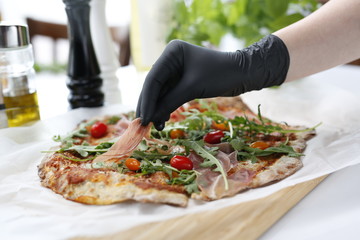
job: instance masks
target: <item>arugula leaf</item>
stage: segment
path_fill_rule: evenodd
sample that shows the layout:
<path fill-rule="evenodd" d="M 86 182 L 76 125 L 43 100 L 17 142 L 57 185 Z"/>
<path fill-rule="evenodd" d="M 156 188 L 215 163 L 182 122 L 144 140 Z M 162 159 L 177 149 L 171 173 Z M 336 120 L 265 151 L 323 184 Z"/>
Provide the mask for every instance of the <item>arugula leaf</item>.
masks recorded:
<path fill-rule="evenodd" d="M 132 157 L 138 159 L 140 159 L 150 161 L 161 160 L 165 160 L 169 161 L 174 155 L 172 154 L 168 154 L 168 155 L 160 153 L 156 152 L 158 151 L 150 152 L 143 151 L 137 150 L 136 150 L 132 153 Z"/>
<path fill-rule="evenodd" d="M 235 139 L 230 142 L 230 143 L 233 148 L 237 151 L 238 151 L 238 156 L 242 158 L 240 160 L 244 159 L 249 159 L 253 161 L 257 161 L 257 157 L 261 157 L 268 156 L 272 154 L 277 153 L 284 154 L 290 157 L 299 157 L 304 155 L 304 154 L 296 152 L 293 147 L 292 147 L 286 144 L 288 143 L 283 143 L 280 145 L 276 147 L 270 147 L 263 150 L 262 150 L 258 148 L 252 148 L 248 146 L 242 141 L 239 139 Z"/>
<path fill-rule="evenodd" d="M 181 170 L 178 175 L 178 176 L 169 180 L 168 179 L 168 184 L 173 184 L 184 185 L 185 187 L 185 189 L 189 194 L 199 192 L 198 186 L 195 180 L 196 180 L 197 176 L 198 173 L 194 170 Z"/>
<path fill-rule="evenodd" d="M 120 116 L 113 116 L 107 120 L 106 124 L 112 125 L 117 123 L 121 118 Z"/>
<path fill-rule="evenodd" d="M 242 151 L 246 145 L 244 141 L 245 140 L 239 139 L 234 139 L 230 141 L 230 145 L 236 150 L 238 151 Z"/>
<path fill-rule="evenodd" d="M 113 142 L 104 142 L 102 143 L 98 144 L 100 145 L 95 146 L 95 149 L 99 149 L 97 150 L 102 149 L 108 149 L 115 143 Z"/>
<path fill-rule="evenodd" d="M 64 146 L 55 152 L 60 152 L 71 151 L 71 150 L 75 151 L 81 155 L 83 157 L 87 157 L 91 154 L 95 154 L 95 155 L 103 153 L 108 151 L 108 149 L 115 143 L 111 142 L 104 142 L 97 145 L 92 146 L 88 144 L 85 142 L 84 144 L 78 145 L 68 144 Z"/>
<path fill-rule="evenodd" d="M 195 180 L 192 183 L 185 185 L 185 189 L 189 194 L 194 193 L 199 193 L 200 191 L 198 187 L 198 185 Z"/>
<path fill-rule="evenodd" d="M 263 126 L 265 123 L 264 119 L 262 118 L 261 109 L 260 110 L 261 104 L 258 104 L 258 109 L 257 107 L 258 111 L 258 112 L 257 116 L 258 114 L 258 118 L 261 122 Z"/>
<path fill-rule="evenodd" d="M 275 147 L 270 147 L 263 150 L 256 148 L 252 148 L 247 146 L 243 149 L 246 151 L 256 156 L 260 156 L 258 157 L 264 156 L 268 156 L 275 153 L 282 153 L 287 155 L 291 157 L 299 157 L 304 155 L 301 153 L 296 152 L 291 146 L 283 144 L 279 145 L 281 146 Z"/>
<path fill-rule="evenodd" d="M 211 167 L 215 166 L 216 168 L 212 170 L 220 172 L 224 180 L 225 185 L 225 189 L 228 190 L 229 186 L 227 177 L 227 173 L 224 170 L 219 160 L 213 155 L 203 148 L 204 142 L 202 141 L 181 141 L 184 146 L 188 147 L 193 150 L 199 155 L 204 158 L 204 162 L 200 166 L 207 167 Z"/>
<path fill-rule="evenodd" d="M 83 123 L 81 123 L 77 129 L 63 136 L 57 135 L 52 138 L 54 142 L 59 142 L 66 148 L 67 148 L 77 143 L 79 143 L 80 140 L 79 139 L 75 139 L 76 137 L 83 138 L 84 138 L 90 135 L 89 134 L 86 128 L 88 126 L 94 125 L 93 124 L 97 121 L 95 120 Z"/>
<path fill-rule="evenodd" d="M 165 172 L 171 179 L 172 175 L 172 171 L 179 171 L 168 164 L 163 163 L 162 161 L 158 159 L 153 162 L 146 159 L 145 159 L 141 161 L 141 167 L 140 165 L 141 171 L 141 173 L 137 174 L 138 176 L 150 174 L 160 171 Z"/>
<path fill-rule="evenodd" d="M 100 168 L 111 169 L 118 171 L 120 173 L 125 173 L 130 171 L 125 165 L 123 161 L 122 162 L 116 163 L 112 163 L 98 162 L 94 163 L 94 162 L 88 164 L 87 167 L 87 168 L 98 169 Z"/>
<path fill-rule="evenodd" d="M 257 123 L 255 119 L 254 120 L 250 120 L 247 116 L 240 116 L 242 117 L 237 116 L 233 119 L 229 120 L 233 126 L 234 129 L 241 132 L 250 134 L 251 135 L 255 135 L 258 133 L 271 134 L 269 133 L 278 132 L 283 134 L 290 133 L 295 133 L 306 132 L 314 130 L 316 128 L 322 124 L 320 123 L 318 124 L 313 127 L 304 129 L 285 129 L 269 120 L 262 117 L 260 109 L 260 105 L 258 105 L 258 118 L 260 122 L 261 123 Z"/>
<path fill-rule="evenodd" d="M 145 140 L 142 140 L 138 146 L 137 149 L 139 149 L 141 151 L 146 151 L 149 147 L 147 145 Z"/>

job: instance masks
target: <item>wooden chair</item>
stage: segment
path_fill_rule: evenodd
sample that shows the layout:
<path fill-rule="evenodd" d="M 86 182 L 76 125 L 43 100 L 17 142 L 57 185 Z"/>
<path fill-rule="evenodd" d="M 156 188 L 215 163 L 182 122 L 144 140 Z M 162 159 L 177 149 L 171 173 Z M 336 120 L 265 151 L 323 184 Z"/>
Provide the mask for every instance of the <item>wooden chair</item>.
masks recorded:
<path fill-rule="evenodd" d="M 43 36 L 51 38 L 53 42 L 52 52 L 53 64 L 57 63 L 57 55 L 56 42 L 60 39 L 68 39 L 67 25 L 63 24 L 59 24 L 43 21 L 42 21 L 27 17 L 26 20 L 28 26 L 29 32 L 30 41 L 32 42 L 33 38 L 38 35 L 39 36 Z M 119 46 L 120 50 L 119 55 L 119 61 L 122 67 L 123 66 L 129 65 L 130 59 L 130 50 L 129 27 L 110 27 L 110 31 L 113 39 L 115 43 Z M 36 49 L 33 50 L 36 51 Z"/>
<path fill-rule="evenodd" d="M 57 40 L 62 39 L 66 39 L 68 38 L 67 27 L 66 25 L 53 23 L 42 21 L 36 20 L 32 18 L 26 18 L 26 21 L 28 26 L 29 32 L 30 42 L 33 42 L 34 37 L 37 36 L 43 36 L 51 38 L 53 42 L 52 50 L 52 54 L 53 64 L 57 63 L 57 55 L 56 44 Z M 36 51 L 36 49 L 33 50 Z"/>
<path fill-rule="evenodd" d="M 121 66 L 125 66 L 129 65 L 131 55 L 130 48 L 130 32 L 129 27 L 110 27 L 110 32 L 114 41 L 117 43 L 120 49 L 119 56 L 119 61 Z"/>
<path fill-rule="evenodd" d="M 348 64 L 355 65 L 359 65 L 360 67 L 360 59 L 358 59 L 356 60 L 351 62 Z"/>

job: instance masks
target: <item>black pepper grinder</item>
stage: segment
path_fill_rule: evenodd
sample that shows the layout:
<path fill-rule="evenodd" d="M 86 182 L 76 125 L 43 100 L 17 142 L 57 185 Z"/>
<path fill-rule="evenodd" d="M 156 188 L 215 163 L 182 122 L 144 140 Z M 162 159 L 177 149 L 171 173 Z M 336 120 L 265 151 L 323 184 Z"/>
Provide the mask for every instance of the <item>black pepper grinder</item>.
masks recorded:
<path fill-rule="evenodd" d="M 104 95 L 101 90 L 102 80 L 100 77 L 100 70 L 92 42 L 90 30 L 90 0 L 63 0 L 68 19 L 68 32 L 70 44 L 68 66 L 67 72 L 69 77 L 67 84 L 67 86 L 70 90 L 69 101 L 71 108 L 86 107 L 94 107 L 103 106 L 104 102 Z"/>

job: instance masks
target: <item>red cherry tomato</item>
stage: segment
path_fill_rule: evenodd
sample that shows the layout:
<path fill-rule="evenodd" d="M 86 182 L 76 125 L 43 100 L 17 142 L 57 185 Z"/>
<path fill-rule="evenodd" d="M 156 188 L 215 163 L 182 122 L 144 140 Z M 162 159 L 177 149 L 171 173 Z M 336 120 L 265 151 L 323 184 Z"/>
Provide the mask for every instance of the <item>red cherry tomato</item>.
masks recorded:
<path fill-rule="evenodd" d="M 221 138 L 225 136 L 224 135 L 223 131 L 219 130 L 215 131 L 214 131 L 207 133 L 204 137 L 204 141 L 211 144 L 216 144 L 221 142 Z"/>
<path fill-rule="evenodd" d="M 175 155 L 175 156 L 171 158 L 170 163 L 171 166 L 179 170 L 192 170 L 193 168 L 193 164 L 191 160 L 188 157 L 179 155 Z"/>
<path fill-rule="evenodd" d="M 104 136 L 105 134 L 106 136 L 107 130 L 107 125 L 102 122 L 97 122 L 91 126 L 90 132 L 92 137 L 99 138 Z"/>
<path fill-rule="evenodd" d="M 140 165 L 141 165 L 140 161 L 136 160 L 138 159 L 132 158 L 128 158 L 127 160 L 126 158 L 125 164 L 128 169 L 134 171 L 136 171 L 140 169 Z"/>

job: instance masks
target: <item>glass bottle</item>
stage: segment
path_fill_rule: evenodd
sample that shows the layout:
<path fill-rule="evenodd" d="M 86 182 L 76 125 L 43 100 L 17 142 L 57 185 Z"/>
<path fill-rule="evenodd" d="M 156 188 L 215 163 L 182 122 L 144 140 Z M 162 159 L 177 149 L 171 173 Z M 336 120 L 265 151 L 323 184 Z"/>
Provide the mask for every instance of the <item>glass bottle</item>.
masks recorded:
<path fill-rule="evenodd" d="M 4 128 L 8 127 L 8 123 L 6 114 L 5 109 L 4 99 L 3 96 L 1 84 L 0 85 L 0 129 L 3 128 Z"/>
<path fill-rule="evenodd" d="M 33 67 L 34 61 L 32 46 L 29 41 L 29 37 L 28 30 L 26 25 L 14 25 L 0 22 L 0 79 L 2 86 L 2 90 L 8 121 L 8 126 L 13 127 L 18 126 L 35 121 L 40 119 L 36 89 L 35 84 L 35 75 Z"/>

